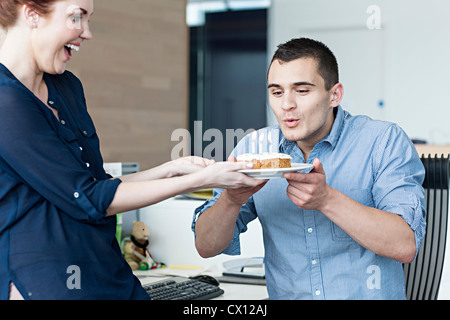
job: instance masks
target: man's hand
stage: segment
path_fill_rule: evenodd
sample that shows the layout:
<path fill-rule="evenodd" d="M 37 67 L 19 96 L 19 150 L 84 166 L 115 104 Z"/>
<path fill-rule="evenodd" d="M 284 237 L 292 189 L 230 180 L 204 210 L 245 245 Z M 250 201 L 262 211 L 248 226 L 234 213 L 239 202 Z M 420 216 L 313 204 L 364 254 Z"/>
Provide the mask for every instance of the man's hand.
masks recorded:
<path fill-rule="evenodd" d="M 267 182 L 267 180 L 265 181 L 261 181 L 261 184 L 258 185 L 253 187 L 249 187 L 235 188 L 233 189 L 229 188 L 223 192 L 228 199 L 230 201 L 237 205 L 241 205 L 245 204 L 252 195 L 258 191 L 263 187 L 264 187 Z M 234 156 L 230 156 L 228 159 L 229 162 L 237 162 L 236 158 Z"/>
<path fill-rule="evenodd" d="M 331 188 L 326 184 L 326 177 L 320 160 L 316 158 L 313 164 L 313 170 L 309 173 L 285 173 L 284 176 L 287 180 L 289 184 L 287 188 L 287 194 L 291 201 L 299 207 L 308 210 L 316 210 L 321 211 L 321 209 L 325 204 Z"/>

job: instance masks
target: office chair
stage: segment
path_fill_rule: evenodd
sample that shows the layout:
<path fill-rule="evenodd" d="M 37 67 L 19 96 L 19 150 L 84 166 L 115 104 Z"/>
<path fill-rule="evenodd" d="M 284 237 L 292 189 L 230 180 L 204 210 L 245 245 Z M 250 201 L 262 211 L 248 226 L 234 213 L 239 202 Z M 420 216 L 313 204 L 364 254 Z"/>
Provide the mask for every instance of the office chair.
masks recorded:
<path fill-rule="evenodd" d="M 406 284 L 406 295 L 408 300 L 437 300 L 443 267 L 446 242 L 449 196 L 449 155 L 440 157 L 428 155 L 428 157 L 422 155 L 421 159 L 425 169 L 425 177 L 423 185 L 425 192 L 425 199 L 427 211 L 426 218 L 426 234 L 422 244 L 414 261 L 408 264 L 403 264 Z"/>

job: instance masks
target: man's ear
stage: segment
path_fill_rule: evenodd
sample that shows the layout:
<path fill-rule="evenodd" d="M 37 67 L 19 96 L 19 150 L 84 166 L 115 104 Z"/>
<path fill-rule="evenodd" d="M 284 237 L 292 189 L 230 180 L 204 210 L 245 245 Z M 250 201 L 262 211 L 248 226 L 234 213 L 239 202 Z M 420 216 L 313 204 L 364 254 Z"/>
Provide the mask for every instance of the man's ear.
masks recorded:
<path fill-rule="evenodd" d="M 330 98 L 330 106 L 333 107 L 337 107 L 341 102 L 343 98 L 344 90 L 343 85 L 340 83 L 338 83 L 334 85 L 330 90 L 331 97 Z"/>
<path fill-rule="evenodd" d="M 23 8 L 23 13 L 25 20 L 30 27 L 33 28 L 37 28 L 39 23 L 40 15 L 32 8 L 26 5 L 24 5 Z"/>

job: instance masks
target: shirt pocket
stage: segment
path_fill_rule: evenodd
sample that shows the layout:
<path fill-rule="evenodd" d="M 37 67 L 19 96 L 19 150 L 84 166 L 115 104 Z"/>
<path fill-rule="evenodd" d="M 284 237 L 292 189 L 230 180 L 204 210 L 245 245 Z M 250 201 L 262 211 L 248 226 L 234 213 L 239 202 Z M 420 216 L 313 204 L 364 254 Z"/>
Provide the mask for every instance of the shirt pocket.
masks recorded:
<path fill-rule="evenodd" d="M 330 221 L 331 225 L 332 233 L 332 239 L 335 241 L 351 241 L 353 240 L 347 233 L 334 223 Z"/>
<path fill-rule="evenodd" d="M 353 189 L 346 191 L 342 192 L 349 197 L 357 202 L 366 206 L 373 207 L 373 199 L 372 194 L 370 189 Z M 331 222 L 332 239 L 336 241 L 354 241 L 345 231 L 335 224 L 336 223 Z"/>
<path fill-rule="evenodd" d="M 78 129 L 80 133 L 83 138 L 83 143 L 97 156 L 101 156 L 96 151 L 100 149 L 100 145 L 99 141 L 94 124 L 88 113 L 81 115 L 77 118 L 77 123 Z"/>
<path fill-rule="evenodd" d="M 80 132 L 84 137 L 89 138 L 94 138 L 96 135 L 96 130 L 94 124 L 92 120 L 88 114 L 84 114 L 84 115 L 79 116 L 77 120 L 78 128 Z"/>

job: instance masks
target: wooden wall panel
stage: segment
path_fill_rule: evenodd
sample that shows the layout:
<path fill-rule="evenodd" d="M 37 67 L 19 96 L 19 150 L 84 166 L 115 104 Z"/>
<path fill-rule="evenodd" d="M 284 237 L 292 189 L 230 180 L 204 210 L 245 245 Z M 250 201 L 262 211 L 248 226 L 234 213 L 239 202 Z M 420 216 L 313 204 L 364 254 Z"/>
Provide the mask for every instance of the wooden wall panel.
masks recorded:
<path fill-rule="evenodd" d="M 93 39 L 85 44 L 80 52 L 75 54 L 69 68 L 81 78 L 84 85 L 89 110 L 97 128 L 101 141 L 101 149 L 105 161 L 139 162 L 143 170 L 169 160 L 174 143 L 170 141 L 172 132 L 178 128 L 186 128 L 188 123 L 188 30 L 185 22 L 186 0 L 97 0 L 91 22 Z"/>
<path fill-rule="evenodd" d="M 188 31 L 185 20 L 186 0 L 96 0 L 93 14 L 90 25 L 93 35 L 93 39 L 84 43 L 79 53 L 75 52 L 73 59 L 68 65 L 68 69 L 76 74 L 83 83 L 89 110 L 97 129 L 100 138 L 103 157 L 106 162 L 139 162 L 143 170 L 169 160 L 171 151 L 176 142 L 171 142 L 171 134 L 176 128 L 188 128 Z M 0 46 L 3 36 L 0 31 Z"/>

